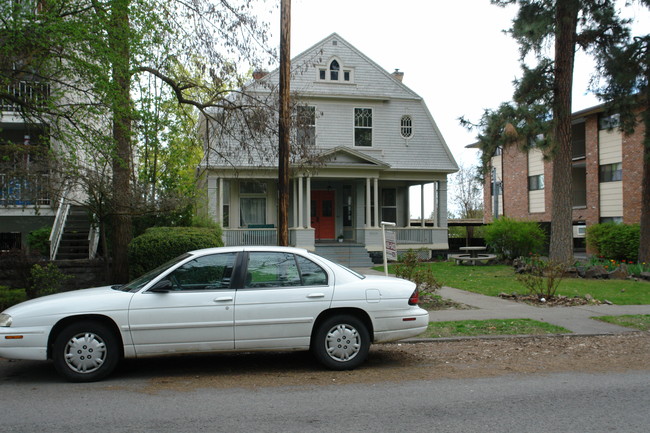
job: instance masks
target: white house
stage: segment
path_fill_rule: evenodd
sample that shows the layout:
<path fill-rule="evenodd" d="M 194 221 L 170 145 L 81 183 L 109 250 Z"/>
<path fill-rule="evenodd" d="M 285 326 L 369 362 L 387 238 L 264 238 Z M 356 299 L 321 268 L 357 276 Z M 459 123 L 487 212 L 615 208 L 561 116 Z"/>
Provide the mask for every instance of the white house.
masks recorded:
<path fill-rule="evenodd" d="M 382 250 L 381 221 L 394 222 L 398 249 L 447 250 L 447 176 L 457 170 L 457 165 L 422 98 L 402 83 L 403 74 L 397 71 L 390 74 L 334 32 L 292 60 L 291 90 L 298 95 L 296 110 L 299 125 L 293 135 L 294 139 L 306 141 L 320 158 L 320 164 L 296 155 L 292 158 L 289 222 L 290 244 L 333 256 L 342 263 L 362 264 L 348 259 L 356 249 L 368 260 L 368 254 Z M 223 226 L 225 244 L 275 244 L 277 239 L 277 137 L 260 139 L 255 151 L 238 155 L 233 150 L 242 143 L 248 146 L 255 137 L 254 133 L 242 138 L 244 128 L 223 127 L 223 122 L 205 121 L 203 127 L 206 155 L 198 170 L 208 198 L 204 212 Z M 422 196 L 422 201 L 434 201 L 434 226 L 425 226 L 424 218 L 414 226 L 410 223 L 409 188 L 433 183 L 433 196 Z M 263 98 L 279 81 L 278 70 L 252 81 L 248 87 Z M 323 247 L 338 247 L 328 254 Z"/>

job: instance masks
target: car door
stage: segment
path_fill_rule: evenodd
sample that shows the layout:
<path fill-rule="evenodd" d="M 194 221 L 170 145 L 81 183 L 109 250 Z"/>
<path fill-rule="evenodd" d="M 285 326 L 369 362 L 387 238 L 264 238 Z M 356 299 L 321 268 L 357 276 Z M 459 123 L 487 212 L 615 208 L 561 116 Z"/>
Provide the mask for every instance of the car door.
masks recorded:
<path fill-rule="evenodd" d="M 246 264 L 246 275 L 243 287 L 237 290 L 235 306 L 235 349 L 281 349 L 308 348 L 313 324 L 320 313 L 331 305 L 334 285 L 332 276 L 321 266 L 301 255 L 283 252 L 270 252 L 252 251 L 243 259 Z"/>
<path fill-rule="evenodd" d="M 160 282 L 167 282 L 168 287 L 163 291 L 152 289 L 135 294 L 129 307 L 129 322 L 132 339 L 138 356 L 155 354 L 225 350 L 232 350 L 234 346 L 234 291 L 231 280 L 234 274 L 237 253 L 231 252 L 199 256 L 185 263 L 163 278 Z"/>

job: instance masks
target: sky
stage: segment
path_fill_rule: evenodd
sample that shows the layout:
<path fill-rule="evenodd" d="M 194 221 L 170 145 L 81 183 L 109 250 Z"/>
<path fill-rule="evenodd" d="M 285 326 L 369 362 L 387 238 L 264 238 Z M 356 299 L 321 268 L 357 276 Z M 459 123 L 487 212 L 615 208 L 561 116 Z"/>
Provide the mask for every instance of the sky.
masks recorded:
<path fill-rule="evenodd" d="M 475 141 L 476 132 L 468 131 L 458 123 L 461 116 L 477 122 L 485 109 L 496 108 L 499 104 L 510 100 L 513 92 L 512 81 L 520 75 L 519 54 L 517 43 L 502 31 L 509 28 L 516 11 L 514 7 L 501 8 L 490 4 L 490 0 L 291 0 L 291 53 L 293 57 L 335 32 L 389 72 L 398 69 L 405 73 L 403 83 L 422 97 L 457 162 L 464 165 L 478 165 L 478 151 L 464 148 Z M 574 74 L 573 111 L 591 107 L 600 103 L 596 97 L 587 91 L 593 65 L 588 56 L 578 52 Z M 637 21 L 637 26 L 650 25 L 650 12 L 638 7 L 626 8 L 626 13 Z M 414 196 L 411 213 L 414 218 L 420 215 L 419 193 Z M 279 15 L 271 24 L 272 31 L 279 42 Z M 425 203 L 425 216 L 430 213 L 431 203 Z"/>

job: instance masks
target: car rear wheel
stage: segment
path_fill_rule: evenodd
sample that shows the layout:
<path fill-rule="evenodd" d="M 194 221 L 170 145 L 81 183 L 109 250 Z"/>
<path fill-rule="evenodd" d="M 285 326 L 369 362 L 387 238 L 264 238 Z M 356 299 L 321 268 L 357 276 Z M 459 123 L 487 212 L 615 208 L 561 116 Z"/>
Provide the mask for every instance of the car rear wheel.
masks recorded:
<path fill-rule="evenodd" d="M 120 357 L 118 341 L 113 331 L 101 323 L 86 321 L 69 324 L 60 332 L 54 341 L 52 356 L 56 370 L 69 381 L 76 382 L 88 382 L 100 380 L 110 374 L 118 364 Z"/>
<path fill-rule="evenodd" d="M 335 370 L 347 370 L 355 368 L 364 362 L 368 354 L 370 343 L 370 338 L 368 330 L 361 320 L 353 316 L 347 315 L 343 315 L 330 318 L 321 323 L 316 332 L 312 344 L 312 352 L 319 362 L 328 368 Z"/>

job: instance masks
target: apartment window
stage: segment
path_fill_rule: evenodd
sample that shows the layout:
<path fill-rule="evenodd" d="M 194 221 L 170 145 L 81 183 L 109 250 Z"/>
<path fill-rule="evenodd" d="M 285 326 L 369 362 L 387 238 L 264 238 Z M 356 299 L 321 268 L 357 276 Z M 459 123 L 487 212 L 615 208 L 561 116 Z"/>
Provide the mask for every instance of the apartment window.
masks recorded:
<path fill-rule="evenodd" d="M 372 146 L 372 109 L 368 108 L 354 108 L 354 142 L 355 146 L 368 147 Z"/>
<path fill-rule="evenodd" d="M 623 222 L 623 217 L 602 217 L 599 219 L 600 223 L 618 223 L 622 224 Z"/>
<path fill-rule="evenodd" d="M 8 252 L 14 250 L 21 250 L 21 232 L 2 232 L 0 235 L 0 252 Z"/>
<path fill-rule="evenodd" d="M 620 115 L 618 114 L 607 115 L 601 114 L 599 117 L 599 130 L 605 130 L 612 129 L 620 125 Z"/>
<path fill-rule="evenodd" d="M 544 188 L 544 176 L 542 173 L 541 175 L 537 175 L 531 176 L 528 177 L 528 190 L 530 191 L 543 190 Z"/>
<path fill-rule="evenodd" d="M 240 183 L 240 225 L 243 227 L 254 225 L 262 225 L 266 224 L 266 198 L 267 184 L 259 182 L 246 181 Z"/>
<path fill-rule="evenodd" d="M 498 156 L 502 155 L 502 148 L 503 147 L 499 146 L 495 149 L 493 156 Z"/>
<path fill-rule="evenodd" d="M 397 191 L 393 188 L 388 189 L 381 189 L 381 220 L 383 221 L 397 223 Z"/>
<path fill-rule="evenodd" d="M 315 106 L 296 106 L 296 139 L 299 145 L 306 145 L 315 146 L 315 131 L 316 127 L 315 122 Z"/>
<path fill-rule="evenodd" d="M 412 119 L 410 115 L 405 115 L 401 117 L 400 128 L 400 132 L 402 137 L 406 139 L 410 138 L 412 136 L 413 132 L 412 123 Z"/>
<path fill-rule="evenodd" d="M 600 182 L 607 182 L 622 181 L 622 163 L 614 163 L 612 164 L 600 165 Z"/>
<path fill-rule="evenodd" d="M 501 181 L 497 181 L 496 184 L 497 195 L 502 195 L 502 191 L 503 191 L 502 187 L 502 183 Z M 490 182 L 490 192 L 491 196 L 494 196 L 494 182 Z"/>

